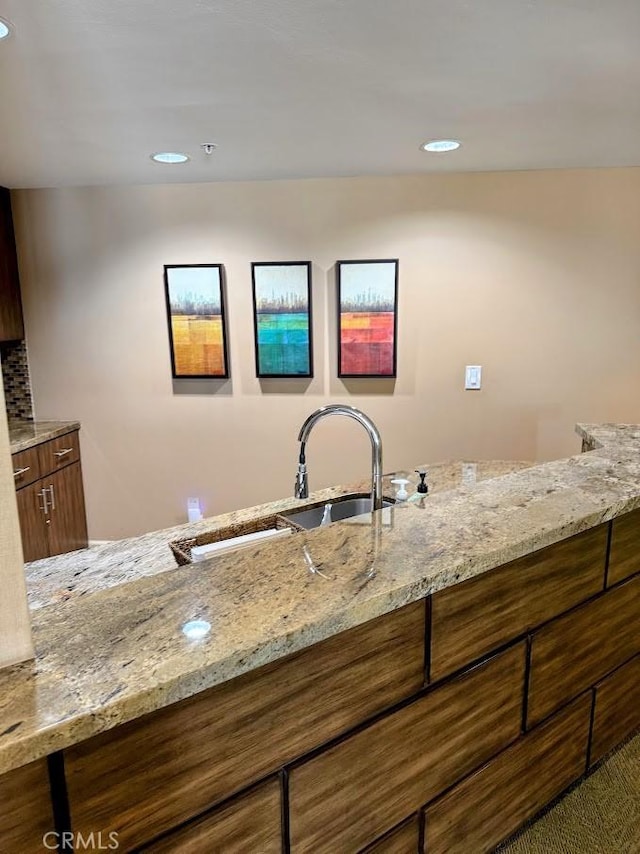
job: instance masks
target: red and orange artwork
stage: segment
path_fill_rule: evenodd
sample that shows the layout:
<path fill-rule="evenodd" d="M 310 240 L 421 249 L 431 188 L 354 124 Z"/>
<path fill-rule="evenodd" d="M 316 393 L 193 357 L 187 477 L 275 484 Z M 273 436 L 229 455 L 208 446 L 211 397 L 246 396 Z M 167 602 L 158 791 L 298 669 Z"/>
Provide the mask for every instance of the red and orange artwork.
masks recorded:
<path fill-rule="evenodd" d="M 339 377 L 394 377 L 396 373 L 396 321 L 397 261 L 360 261 L 356 262 L 338 262 L 339 334 Z"/>

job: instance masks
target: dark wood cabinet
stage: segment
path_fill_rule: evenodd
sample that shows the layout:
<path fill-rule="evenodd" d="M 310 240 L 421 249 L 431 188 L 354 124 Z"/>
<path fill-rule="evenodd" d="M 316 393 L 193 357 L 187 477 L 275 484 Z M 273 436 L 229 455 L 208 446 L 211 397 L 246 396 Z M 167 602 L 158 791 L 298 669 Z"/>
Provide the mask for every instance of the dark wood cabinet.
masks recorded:
<path fill-rule="evenodd" d="M 375 714 L 416 693 L 423 685 L 425 617 L 424 602 L 416 602 L 195 696 L 65 750 L 65 763 L 73 830 L 89 834 L 99 815 L 102 826 L 118 832 L 122 850 L 129 850 L 194 817 L 330 739 L 345 732 Z M 501 739 L 502 728 L 492 720 L 493 738 Z M 507 704 L 499 684 L 494 692 Z"/>
<path fill-rule="evenodd" d="M 203 818 L 188 825 L 160 840 L 141 849 L 141 854 L 200 854 L 205 851 L 233 853 L 252 852 L 263 854 L 282 854 L 281 804 L 280 785 L 278 780 L 272 780 L 249 793 L 242 795 L 226 806 L 213 811 Z"/>
<path fill-rule="evenodd" d="M 607 586 L 610 587 L 639 572 L 640 572 L 640 510 L 635 510 L 616 519 L 612 523 L 610 554 L 607 581 Z"/>
<path fill-rule="evenodd" d="M 16 493 L 23 549 L 23 555 L 26 563 L 49 555 L 48 535 L 44 510 L 44 497 L 43 488 L 40 482 L 36 482 L 17 491 Z"/>
<path fill-rule="evenodd" d="M 429 854 L 483 854 L 490 851 L 585 772 L 592 697 L 590 691 L 544 724 L 527 734 L 426 809 L 426 849 Z"/>
<path fill-rule="evenodd" d="M 86 547 L 88 543 L 85 506 L 77 430 L 13 456 L 14 476 L 23 548 L 24 560 L 28 562 Z M 39 479 L 29 483 L 36 473 Z"/>
<path fill-rule="evenodd" d="M 0 776 L 0 852 L 15 854 L 29 854 L 46 851 L 44 840 L 55 849 L 56 836 L 51 803 L 47 765 L 45 760 L 39 760 Z"/>
<path fill-rule="evenodd" d="M 381 839 L 365 850 L 364 854 L 417 854 L 420 849 L 420 825 L 418 816 L 415 816 L 398 828 L 387 834 Z"/>
<path fill-rule="evenodd" d="M 49 554 L 51 556 L 87 547 L 87 532 L 81 468 L 79 463 L 75 463 L 44 479 L 44 489 L 48 504 L 48 517 L 47 521 Z"/>
<path fill-rule="evenodd" d="M 437 686 L 423 697 L 373 724 L 290 771 L 289 778 L 289 813 L 292 854 L 329 854 L 358 852 L 515 740 L 520 735 L 526 651 L 521 643 L 446 684 Z"/>
<path fill-rule="evenodd" d="M 534 633 L 532 637 L 527 708 L 527 728 L 532 727 L 583 690 L 593 686 L 608 674 L 640 652 L 640 637 L 638 633 L 638 618 L 640 614 L 640 576 L 636 576 L 606 592 L 590 602 L 555 620 Z"/>
<path fill-rule="evenodd" d="M 24 330 L 16 249 L 9 189 L 0 187 L 0 341 L 15 341 L 24 339 Z"/>
<path fill-rule="evenodd" d="M 607 525 L 601 525 L 467 581 L 434 594 L 432 598 L 431 665 L 430 678 L 435 681 L 497 648 L 506 642 L 559 615 L 603 590 L 607 543 Z"/>
<path fill-rule="evenodd" d="M 640 654 L 596 685 L 595 694 L 595 705 L 590 757 L 590 766 L 597 762 L 630 735 L 640 728 Z"/>

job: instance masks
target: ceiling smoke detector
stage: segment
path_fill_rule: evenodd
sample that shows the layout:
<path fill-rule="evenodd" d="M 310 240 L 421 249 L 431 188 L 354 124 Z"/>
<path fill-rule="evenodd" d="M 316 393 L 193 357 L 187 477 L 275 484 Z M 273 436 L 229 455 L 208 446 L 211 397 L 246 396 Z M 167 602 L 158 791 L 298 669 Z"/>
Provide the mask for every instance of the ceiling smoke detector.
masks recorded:
<path fill-rule="evenodd" d="M 209 142 L 210 143 L 202 143 L 200 146 L 206 155 L 211 155 L 217 147 L 217 145 Z"/>

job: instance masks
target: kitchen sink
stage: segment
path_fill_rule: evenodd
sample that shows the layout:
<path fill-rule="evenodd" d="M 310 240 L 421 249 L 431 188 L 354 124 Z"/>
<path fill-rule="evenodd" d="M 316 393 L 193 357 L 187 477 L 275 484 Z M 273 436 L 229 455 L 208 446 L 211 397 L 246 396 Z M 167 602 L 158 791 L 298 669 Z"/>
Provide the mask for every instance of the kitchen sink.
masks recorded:
<path fill-rule="evenodd" d="M 324 502 L 298 512 L 286 512 L 281 514 L 291 521 L 306 529 L 310 529 L 320 526 L 325 516 L 326 508 L 330 505 L 330 521 L 335 522 L 361 515 L 371 513 L 372 503 L 370 494 L 344 495 L 329 502 Z M 390 507 L 396 502 L 392 499 L 383 498 L 383 507 Z"/>

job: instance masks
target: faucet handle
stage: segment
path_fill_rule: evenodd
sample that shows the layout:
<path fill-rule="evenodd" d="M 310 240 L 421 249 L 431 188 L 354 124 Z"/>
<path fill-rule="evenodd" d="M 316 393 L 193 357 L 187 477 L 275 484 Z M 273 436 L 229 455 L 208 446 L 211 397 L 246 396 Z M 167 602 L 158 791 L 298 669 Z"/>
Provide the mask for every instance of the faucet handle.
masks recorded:
<path fill-rule="evenodd" d="M 300 499 L 308 497 L 308 480 L 306 467 L 305 463 L 299 462 L 294 489 L 294 496 Z"/>

